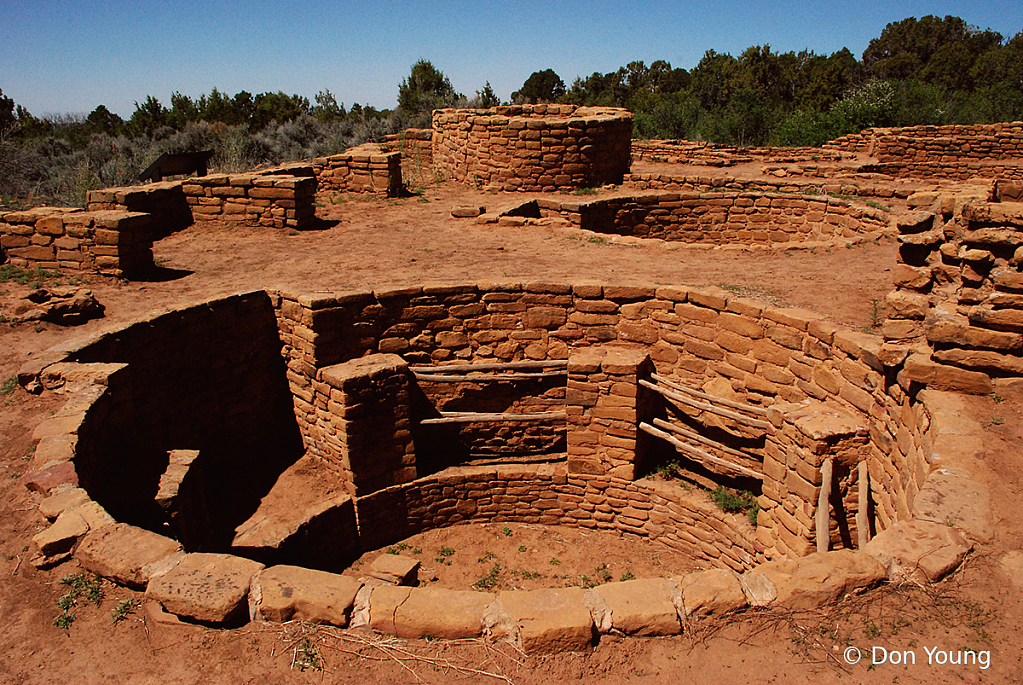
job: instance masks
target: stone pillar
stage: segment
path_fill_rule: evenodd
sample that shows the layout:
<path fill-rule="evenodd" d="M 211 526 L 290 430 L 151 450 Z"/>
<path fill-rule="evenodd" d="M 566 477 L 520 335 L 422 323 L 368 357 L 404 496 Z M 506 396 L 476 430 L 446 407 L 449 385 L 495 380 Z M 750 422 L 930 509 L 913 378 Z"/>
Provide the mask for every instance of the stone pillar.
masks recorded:
<path fill-rule="evenodd" d="M 569 473 L 612 476 L 633 481 L 637 476 L 637 464 L 641 455 L 637 454 L 638 425 L 648 412 L 637 382 L 641 378 L 649 378 L 654 366 L 645 351 L 625 348 L 584 348 L 569 356 L 566 405 L 567 417 L 567 453 Z"/>
<path fill-rule="evenodd" d="M 854 416 L 841 409 L 815 401 L 806 401 L 798 404 L 776 405 L 769 410 L 769 418 L 779 430 L 768 436 L 764 461 L 764 479 L 757 530 L 758 549 L 769 559 L 803 557 L 817 550 L 816 519 L 822 484 L 822 465 L 831 458 L 832 471 L 827 530 L 829 538 L 825 547 L 829 549 L 854 548 L 858 539 L 856 516 L 858 509 L 859 462 L 865 460 L 869 453 L 869 431 L 863 418 Z"/>
<path fill-rule="evenodd" d="M 411 379 L 405 360 L 394 354 L 374 354 L 320 369 L 317 379 L 329 389 L 329 399 L 326 403 L 326 418 L 335 439 L 327 442 L 337 448 L 321 451 L 320 456 L 347 480 L 352 494 L 361 496 L 388 486 L 415 480 L 417 475 L 409 412 Z M 318 417 L 324 412 L 317 406 Z"/>

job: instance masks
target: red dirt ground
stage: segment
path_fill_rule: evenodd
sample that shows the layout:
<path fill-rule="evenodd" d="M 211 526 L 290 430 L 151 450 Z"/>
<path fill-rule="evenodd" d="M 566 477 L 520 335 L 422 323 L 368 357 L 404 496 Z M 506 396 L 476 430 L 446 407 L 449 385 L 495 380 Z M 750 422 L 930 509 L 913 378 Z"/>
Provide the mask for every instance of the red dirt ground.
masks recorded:
<path fill-rule="evenodd" d="M 1016 504 L 1023 489 L 1018 446 L 1023 438 L 1023 389 L 1006 385 L 999 398 L 971 397 L 971 413 L 985 425 L 985 452 L 977 457 L 977 474 L 991 489 L 998 534 L 993 544 L 980 547 L 961 571 L 935 587 L 889 586 L 831 608 L 804 614 L 757 612 L 689 626 L 681 637 L 629 640 L 605 635 L 591 653 L 530 657 L 503 643 L 403 641 L 300 625 L 251 624 L 235 631 L 163 624 L 143 610 L 116 624 L 109 614 L 118 601 L 140 595 L 105 583 L 107 596 L 100 607 L 82 604 L 69 631 L 53 627 L 63 575 L 79 571 L 72 561 L 45 573 L 28 564 L 32 536 L 46 525 L 36 508 L 40 497 L 25 490 L 19 476 L 26 470 L 35 426 L 62 404 L 58 394 L 28 395 L 18 388 L 0 399 L 0 683 L 497 683 L 666 683 L 1023 683 L 1023 665 L 1016 635 L 1023 627 L 1020 594 L 1023 570 L 1012 575 L 1001 562 L 1004 553 L 1018 550 L 1023 514 Z M 827 313 L 834 321 L 867 329 L 876 315 L 872 303 L 889 291 L 896 250 L 893 240 L 813 252 L 709 250 L 666 244 L 627 245 L 591 242 L 578 233 L 547 227 L 506 228 L 449 218 L 452 205 L 501 206 L 520 198 L 480 194 L 454 186 L 436 185 L 420 197 L 385 201 L 351 196 L 321 208 L 322 217 L 340 221 L 328 230 L 296 234 L 232 227 L 192 227 L 159 242 L 154 251 L 160 265 L 182 277 L 160 282 L 115 282 L 94 276 L 85 280 L 106 308 L 106 318 L 68 330 L 51 324 L 1 325 L 0 381 L 14 375 L 21 364 L 47 347 L 130 321 L 151 311 L 259 287 L 305 292 L 383 288 L 428 282 L 543 281 L 717 285 L 757 297 Z M 549 555 L 573 556 L 571 575 L 582 575 L 606 561 L 615 578 L 627 571 L 604 545 L 511 523 L 512 537 L 491 523 L 417 535 L 428 567 L 435 547 L 452 546 L 471 569 L 441 582 L 470 583 L 490 567 L 475 560 L 490 550 L 503 561 L 526 553 L 531 559 L 519 569 L 550 573 Z M 925 648 L 990 650 L 990 667 L 928 664 Z M 870 665 L 873 646 L 916 652 L 916 665 Z M 27 288 L 0 283 L 0 305 L 22 294 Z M 852 667 L 843 662 L 843 652 L 851 645 L 863 650 L 864 660 Z M 299 668 L 311 652 L 319 655 L 321 670 Z M 511 546 L 496 548 L 503 537 Z"/>

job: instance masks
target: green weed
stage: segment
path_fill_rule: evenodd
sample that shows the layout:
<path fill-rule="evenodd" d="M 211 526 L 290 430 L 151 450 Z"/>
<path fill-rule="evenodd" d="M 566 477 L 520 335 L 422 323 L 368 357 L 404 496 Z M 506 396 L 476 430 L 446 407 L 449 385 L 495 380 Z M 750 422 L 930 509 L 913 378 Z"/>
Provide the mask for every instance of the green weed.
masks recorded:
<path fill-rule="evenodd" d="M 14 392 L 14 391 L 18 386 L 18 380 L 17 375 L 13 375 L 0 384 L 0 395 L 8 395 Z"/>
<path fill-rule="evenodd" d="M 134 598 L 122 600 L 111 611 L 111 617 L 114 624 L 118 623 L 123 620 L 136 611 L 140 604 L 139 600 Z"/>
<path fill-rule="evenodd" d="M 488 573 L 478 579 L 473 585 L 474 588 L 481 590 L 486 590 L 493 589 L 497 584 L 499 575 L 502 569 L 500 565 L 495 563 L 488 572 Z"/>
<path fill-rule="evenodd" d="M 506 536 L 510 536 L 513 534 L 512 530 L 508 527 L 507 526 L 502 528 L 502 534 Z"/>

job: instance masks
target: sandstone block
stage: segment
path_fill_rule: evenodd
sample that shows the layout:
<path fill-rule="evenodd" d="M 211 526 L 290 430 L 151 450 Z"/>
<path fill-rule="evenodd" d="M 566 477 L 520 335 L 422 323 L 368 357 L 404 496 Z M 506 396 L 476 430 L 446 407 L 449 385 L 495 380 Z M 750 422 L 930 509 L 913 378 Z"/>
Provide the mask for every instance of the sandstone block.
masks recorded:
<path fill-rule="evenodd" d="M 988 543 L 994 538 L 994 528 L 989 493 L 984 486 L 956 469 L 950 468 L 940 468 L 929 475 L 913 502 L 913 516 L 918 520 L 950 525 L 964 532 L 967 536 L 980 543 Z"/>
<path fill-rule="evenodd" d="M 523 649 L 528 653 L 550 653 L 564 651 L 578 651 L 588 649 L 593 641 L 594 625 L 581 588 L 561 588 L 530 591 L 506 591 L 499 594 L 501 603 L 517 626 Z"/>
<path fill-rule="evenodd" d="M 682 609 L 685 616 L 702 616 L 723 614 L 746 606 L 747 601 L 737 574 L 728 569 L 713 569 L 689 574 L 682 578 L 679 584 L 682 591 Z"/>
<path fill-rule="evenodd" d="M 115 523 L 92 531 L 85 537 L 76 552 L 76 558 L 85 568 L 111 580 L 135 588 L 144 588 L 155 570 L 160 568 L 160 563 L 181 550 L 181 545 L 173 540 L 149 531 L 122 523 Z"/>
<path fill-rule="evenodd" d="M 261 563 L 227 554 L 194 553 L 187 555 L 175 566 L 166 573 L 151 578 L 146 591 L 146 596 L 158 602 L 169 612 L 201 622 L 216 624 L 229 623 L 245 617 L 246 600 L 252 577 L 264 567 Z"/>
<path fill-rule="evenodd" d="M 416 586 L 418 582 L 418 571 L 420 564 L 419 560 L 407 556 L 392 554 L 384 554 L 375 559 L 366 573 L 370 576 L 394 585 Z"/>
<path fill-rule="evenodd" d="M 795 609 L 807 609 L 838 600 L 857 589 L 872 586 L 886 577 L 885 566 L 865 551 L 844 550 L 812 554 L 797 560 L 772 561 L 761 565 L 746 574 L 748 584 L 760 582 L 753 575 L 762 575 L 775 587 L 777 594 L 774 604 Z"/>
<path fill-rule="evenodd" d="M 873 556 L 886 566 L 889 577 L 894 579 L 908 576 L 931 582 L 936 582 L 955 569 L 973 546 L 957 531 L 948 525 L 926 521 L 909 520 L 899 522 L 879 534 L 867 544 L 863 551 Z"/>
<path fill-rule="evenodd" d="M 88 533 L 89 527 L 83 517 L 72 510 L 61 514 L 53 524 L 33 537 L 34 542 L 44 557 L 52 558 L 69 552 L 80 539 Z"/>
<path fill-rule="evenodd" d="M 437 588 L 413 588 L 407 600 L 397 607 L 394 616 L 395 635 L 406 638 L 418 638 L 429 636 L 445 639 L 475 638 L 481 635 L 483 628 L 483 616 L 485 611 L 497 598 L 491 593 L 449 590 Z"/>
<path fill-rule="evenodd" d="M 395 618 L 396 611 L 410 596 L 412 588 L 400 586 L 382 585 L 371 590 L 369 601 L 370 612 L 369 625 L 375 631 L 386 634 L 396 635 Z"/>
<path fill-rule="evenodd" d="M 681 628 L 673 599 L 676 584 L 666 579 L 640 579 L 597 586 L 594 590 L 600 597 L 611 613 L 611 624 L 613 628 L 627 634 L 646 636 L 679 634 Z"/>
<path fill-rule="evenodd" d="M 280 622 L 299 620 L 328 624 L 343 627 L 348 624 L 355 598 L 361 586 L 357 580 L 349 577 L 295 566 L 279 565 L 261 571 L 253 578 L 249 596 L 250 615 L 253 619 L 259 616 L 271 621 Z"/>

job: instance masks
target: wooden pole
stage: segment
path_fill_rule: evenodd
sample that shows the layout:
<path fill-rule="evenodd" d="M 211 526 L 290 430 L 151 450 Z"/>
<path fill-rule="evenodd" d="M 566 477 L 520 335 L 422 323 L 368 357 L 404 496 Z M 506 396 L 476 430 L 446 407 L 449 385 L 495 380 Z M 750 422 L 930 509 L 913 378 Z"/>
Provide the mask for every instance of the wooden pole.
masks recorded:
<path fill-rule="evenodd" d="M 408 366 L 413 373 L 436 373 L 441 372 L 445 373 L 483 371 L 494 371 L 520 369 L 535 369 L 561 367 L 567 367 L 567 360 L 551 360 L 533 361 L 528 361 L 470 364 L 439 365 L 431 366 Z"/>
<path fill-rule="evenodd" d="M 762 460 L 754 456 L 732 448 L 705 437 L 694 431 L 681 427 L 659 418 L 653 418 L 652 424 L 667 431 L 672 432 L 739 458 L 752 458 L 760 461 Z"/>
<path fill-rule="evenodd" d="M 480 422 L 533 421 L 541 422 L 546 421 L 564 421 L 568 415 L 565 411 L 549 411 L 551 412 L 528 413 L 477 413 L 467 412 L 463 413 L 447 412 L 442 412 L 440 417 L 424 419 L 419 422 L 424 425 L 431 424 L 469 423 Z"/>
<path fill-rule="evenodd" d="M 815 519 L 816 529 L 816 544 L 817 552 L 825 552 L 829 550 L 830 540 L 830 510 L 829 499 L 832 483 L 833 459 L 829 457 L 823 461 L 821 468 L 821 488 L 819 494 Z"/>
<path fill-rule="evenodd" d="M 857 545 L 859 549 L 865 548 L 870 539 L 869 530 L 869 499 L 870 495 L 869 484 L 869 470 L 866 460 L 858 462 L 858 505 L 856 517 L 857 533 Z"/>
<path fill-rule="evenodd" d="M 750 413 L 759 416 L 767 417 L 767 410 L 763 408 L 737 402 L 714 396 L 674 382 L 658 374 L 651 374 L 651 377 L 656 381 L 669 387 L 691 395 L 695 397 Z"/>
<path fill-rule="evenodd" d="M 665 440 L 672 444 L 679 451 L 700 462 L 713 464 L 748 477 L 764 480 L 765 475 L 710 454 L 700 449 L 682 442 L 673 436 L 642 421 L 639 425 L 640 430 Z"/>
<path fill-rule="evenodd" d="M 767 431 L 772 430 L 773 426 L 768 422 L 751 418 L 735 412 L 698 401 L 681 393 L 663 388 L 642 378 L 638 383 L 664 396 L 692 407 L 728 418 L 738 423 Z"/>
<path fill-rule="evenodd" d="M 415 372 L 415 378 L 420 381 L 435 382 L 493 382 L 527 380 L 555 377 L 564 377 L 568 374 L 566 370 L 551 371 L 532 373 L 486 374 L 475 373 L 471 374 L 462 373 L 446 375 Z"/>

